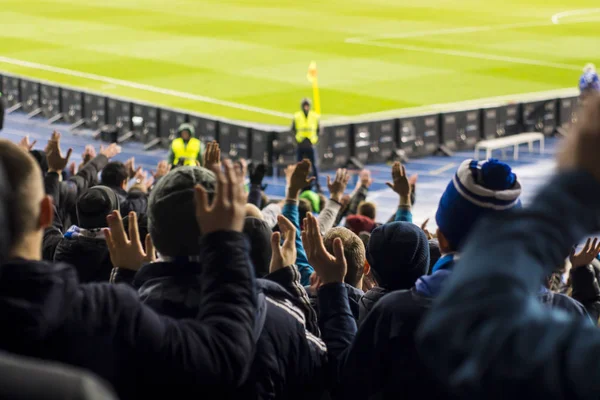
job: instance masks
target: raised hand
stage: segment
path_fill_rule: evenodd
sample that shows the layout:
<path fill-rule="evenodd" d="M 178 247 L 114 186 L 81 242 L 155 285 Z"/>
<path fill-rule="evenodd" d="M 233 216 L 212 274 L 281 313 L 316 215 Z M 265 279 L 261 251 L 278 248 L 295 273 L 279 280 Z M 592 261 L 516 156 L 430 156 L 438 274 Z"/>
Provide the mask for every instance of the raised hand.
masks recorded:
<path fill-rule="evenodd" d="M 393 183 L 387 182 L 386 181 L 386 185 L 399 195 L 401 199 L 401 203 L 409 203 L 403 205 L 410 205 L 410 200 L 411 186 L 407 177 L 405 168 L 400 162 L 396 161 L 392 167 L 392 175 Z"/>
<path fill-rule="evenodd" d="M 324 245 L 319 226 L 318 221 L 311 213 L 307 213 L 304 223 L 304 229 L 302 232 L 302 241 L 309 262 L 314 268 L 317 275 L 323 284 L 338 282 L 343 282 L 347 271 L 347 265 L 342 242 L 340 238 L 336 238 L 333 243 L 333 255 L 328 252 Z"/>
<path fill-rule="evenodd" d="M 308 178 L 311 168 L 312 164 L 309 160 L 305 159 L 297 163 L 291 175 L 289 180 L 288 193 L 288 197 L 296 199 L 300 191 L 311 184 L 311 182 L 315 180 L 315 177 Z M 287 169 L 286 172 L 287 175 Z"/>
<path fill-rule="evenodd" d="M 249 179 L 251 184 L 254 185 L 262 185 L 262 182 L 266 173 L 266 166 L 261 163 L 257 165 L 252 164 L 249 168 Z"/>
<path fill-rule="evenodd" d="M 213 166 L 220 167 L 221 158 L 221 154 L 219 145 L 217 141 L 212 141 L 207 144 L 206 150 L 204 154 L 204 167 L 212 170 Z"/>
<path fill-rule="evenodd" d="M 570 255 L 570 260 L 573 269 L 580 267 L 589 265 L 600 253 L 600 244 L 597 238 L 594 239 L 588 238 L 583 248 L 579 253 L 575 254 L 575 247 L 572 251 Z"/>
<path fill-rule="evenodd" d="M 100 153 L 109 159 L 110 159 L 117 155 L 121 153 L 121 147 L 114 143 L 113 143 L 106 147 L 102 146 L 100 148 Z"/>
<path fill-rule="evenodd" d="M 140 239 L 136 212 L 129 213 L 129 239 L 126 234 L 121 216 L 119 211 L 114 211 L 107 217 L 108 229 L 104 229 L 105 238 L 110 255 L 111 261 L 114 267 L 137 271 L 145 264 L 156 261 L 156 253 L 149 233 L 145 239 L 145 245 L 146 251 L 144 251 Z"/>
<path fill-rule="evenodd" d="M 66 156 L 63 156 L 60 146 L 60 133 L 54 131 L 52 136 L 47 145 L 46 150 L 47 154 L 48 170 L 50 172 L 55 172 L 60 173 L 66 168 L 73 150 L 70 147 L 67 151 Z"/>
<path fill-rule="evenodd" d="M 135 158 L 131 156 L 124 164 L 125 167 L 127 171 L 129 179 L 131 179 L 137 175 L 142 169 L 140 165 L 136 170 L 135 165 Z"/>
<path fill-rule="evenodd" d="M 371 185 L 373 181 L 370 171 L 366 169 L 360 170 L 358 184 L 357 186 L 362 186 L 368 189 Z"/>
<path fill-rule="evenodd" d="M 155 180 L 156 180 L 166 175 L 171 171 L 172 165 L 163 160 L 163 161 L 158 162 L 155 173 L 153 170 L 152 175 Z"/>
<path fill-rule="evenodd" d="M 273 232 L 271 239 L 272 256 L 270 266 L 270 272 L 273 272 L 288 266 L 295 264 L 297 256 L 297 251 L 295 242 L 296 236 L 296 230 L 294 226 L 287 218 L 280 214 L 277 218 L 280 232 Z M 283 236 L 283 244 L 280 243 Z"/>
<path fill-rule="evenodd" d="M 427 226 L 429 222 L 430 219 L 428 218 L 421 224 L 421 228 L 425 234 L 428 240 L 435 238 L 435 237 L 429 230 L 428 232 Z"/>
<path fill-rule="evenodd" d="M 201 232 L 205 234 L 218 231 L 233 231 L 242 232 L 246 213 L 245 206 L 247 198 L 244 187 L 244 180 L 246 168 L 244 160 L 241 166 L 235 167 L 229 159 L 223 162 L 224 167 L 224 171 L 214 165 L 212 170 L 215 174 L 217 179 L 217 184 L 212 204 L 209 204 L 207 191 L 203 186 L 197 185 L 195 189 L 196 218 Z"/>
<path fill-rule="evenodd" d="M 330 194 L 330 198 L 335 201 L 339 203 L 340 202 L 349 181 L 350 175 L 346 169 L 341 168 L 336 171 L 336 175 L 334 180 L 332 182 L 330 176 L 327 176 L 327 184 Z"/>
<path fill-rule="evenodd" d="M 20 140 L 19 145 L 22 149 L 28 152 L 32 150 L 37 142 L 37 140 L 35 140 L 32 142 L 30 142 L 29 137 L 29 135 L 26 135 Z"/>
<path fill-rule="evenodd" d="M 96 151 L 93 145 L 86 145 L 83 153 L 82 154 L 82 159 L 84 163 L 86 163 L 96 157 Z"/>

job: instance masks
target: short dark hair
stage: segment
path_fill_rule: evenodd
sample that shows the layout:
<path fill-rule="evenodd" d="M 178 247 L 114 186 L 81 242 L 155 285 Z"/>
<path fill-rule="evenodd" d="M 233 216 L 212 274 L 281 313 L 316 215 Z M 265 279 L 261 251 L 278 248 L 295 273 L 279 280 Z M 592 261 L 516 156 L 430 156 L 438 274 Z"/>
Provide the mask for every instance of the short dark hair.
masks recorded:
<path fill-rule="evenodd" d="M 366 258 L 366 251 L 362 240 L 354 233 L 348 229 L 343 227 L 336 227 L 328 230 L 324 237 L 324 244 L 327 251 L 333 254 L 333 242 L 336 238 L 340 238 L 342 241 L 344 249 L 344 253 L 347 264 L 347 273 L 344 279 L 346 283 L 354 287 L 356 287 L 363 276 Z"/>
<path fill-rule="evenodd" d="M 357 213 L 358 215 L 362 215 L 369 218 L 373 220 L 375 220 L 376 216 L 376 207 L 375 203 L 371 202 L 364 201 L 359 204 L 359 205 L 357 209 Z"/>
<path fill-rule="evenodd" d="M 124 181 L 128 180 L 128 174 L 127 170 L 125 166 L 122 162 L 117 161 L 113 161 L 108 163 L 103 170 L 101 174 L 101 184 L 105 186 L 112 187 L 120 187 Z"/>

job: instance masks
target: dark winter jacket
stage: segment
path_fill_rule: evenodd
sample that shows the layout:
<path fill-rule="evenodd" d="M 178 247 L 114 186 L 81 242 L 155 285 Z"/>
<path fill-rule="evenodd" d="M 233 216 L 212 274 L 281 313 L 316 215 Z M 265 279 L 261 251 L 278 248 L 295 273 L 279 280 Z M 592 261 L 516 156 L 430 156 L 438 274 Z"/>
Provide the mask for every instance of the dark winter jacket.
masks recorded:
<path fill-rule="evenodd" d="M 586 309 L 592 320 L 597 325 L 600 317 L 600 289 L 597 276 L 599 271 L 595 268 L 596 261 L 592 265 L 588 266 L 571 269 L 571 277 L 572 297 L 583 305 Z"/>
<path fill-rule="evenodd" d="M 326 369 L 328 358 L 325 343 L 306 328 L 305 304 L 301 304 L 297 296 L 290 293 L 272 280 L 258 279 L 259 300 L 264 303 L 262 309 L 259 301 L 259 310 L 263 313 L 264 324 L 258 338 L 255 356 L 247 382 L 239 388 L 225 387 L 218 388 L 219 398 L 242 399 L 260 399 L 279 398 L 283 399 L 316 398 L 332 381 Z M 133 282 L 142 301 L 160 313 L 177 318 L 184 318 L 199 314 L 204 306 L 204 299 L 199 291 L 203 285 L 201 271 L 204 265 L 186 260 L 177 260 L 173 262 L 162 262 L 145 265 L 136 275 Z M 351 319 L 347 308 L 338 308 L 338 322 L 333 321 L 333 329 L 344 327 L 344 319 Z M 333 337 L 333 343 L 338 342 L 353 333 L 342 332 Z M 298 289 L 300 275 L 295 271 Z M 325 330 L 333 330 L 326 326 Z"/>
<path fill-rule="evenodd" d="M 42 250 L 42 255 L 43 259 L 48 261 L 63 262 L 74 266 L 77 272 L 79 282 L 83 283 L 96 282 L 108 282 L 112 268 L 113 268 L 105 239 L 95 239 L 83 237 L 74 237 L 68 238 L 64 236 L 65 230 L 55 207 L 53 225 L 44 232 L 44 236 Z"/>
<path fill-rule="evenodd" d="M 574 244 L 600 230 L 600 184 L 592 175 L 582 172 L 567 172 L 554 177 L 539 193 L 529 207 L 483 220 L 471 235 L 450 280 L 424 320 L 417 335 L 419 353 L 429 369 L 453 390 L 468 398 L 539 398 L 589 399 L 598 397 L 600 333 L 595 326 L 577 317 L 543 307 L 537 298 L 540 282 L 562 263 Z"/>
<path fill-rule="evenodd" d="M 123 189 L 119 187 L 109 187 L 114 191 L 117 196 L 119 200 L 119 205 L 120 211 L 122 216 L 127 216 L 131 211 L 136 212 L 137 215 L 144 214 L 147 212 L 148 196 L 147 194 L 139 190 L 131 190 L 128 192 Z"/>
<path fill-rule="evenodd" d="M 256 299 L 252 268 L 247 256 L 248 248 L 242 234 L 234 232 L 216 232 L 202 236 L 203 283 L 202 290 L 202 311 L 189 319 L 178 321 L 160 316 L 140 302 L 136 292 L 126 285 L 95 284 L 79 285 L 74 268 L 63 264 L 54 264 L 26 261 L 14 261 L 1 266 L 0 286 L 0 349 L 23 355 L 58 361 L 87 369 L 97 374 L 113 385 L 121 399 L 140 398 L 154 398 L 167 390 L 169 397 L 187 396 L 204 396 L 208 387 L 214 384 L 236 386 L 245 381 L 254 349 L 253 331 L 256 312 Z"/>
<path fill-rule="evenodd" d="M 349 304 L 350 309 L 355 320 L 357 322 L 359 321 L 360 309 L 360 301 L 364 294 L 363 291 L 350 285 L 351 284 L 343 283 L 347 293 Z M 310 287 L 305 287 L 305 288 L 309 294 L 310 301 L 312 306 L 316 311 L 318 316 L 320 315 L 318 296 L 314 293 L 310 293 Z"/>
<path fill-rule="evenodd" d="M 421 277 L 416 283 L 415 287 L 409 290 L 389 292 L 379 289 L 368 292 L 365 296 L 378 303 L 361 322 L 356 338 L 347 355 L 340 384 L 341 398 L 362 399 L 377 395 L 383 398 L 403 398 L 417 392 L 424 398 L 450 398 L 443 385 L 430 374 L 417 353 L 415 336 L 422 319 L 431 307 L 433 301 L 442 291 L 451 277 L 454 264 L 451 256 L 444 256 L 437 265 L 438 270 L 434 274 Z M 543 287 L 538 294 L 538 301 L 552 308 L 564 310 L 570 315 L 585 319 L 589 319 L 583 305 L 565 295 L 550 292 Z"/>
<path fill-rule="evenodd" d="M 382 287 L 376 286 L 365 293 L 361 298 L 359 302 L 359 326 L 363 322 L 368 314 L 375 305 L 382 297 L 390 292 L 390 290 Z"/>
<path fill-rule="evenodd" d="M 108 282 L 111 271 L 113 267 L 105 239 L 73 238 L 70 239 L 62 237 L 55 250 L 54 259 L 55 262 L 63 262 L 74 266 L 77 271 L 78 278 L 81 283 L 96 282 Z"/>
<path fill-rule="evenodd" d="M 76 204 L 79 195 L 88 188 L 94 186 L 97 182 L 98 173 L 105 167 L 108 162 L 107 156 L 102 155 L 98 155 L 84 166 L 75 176 L 71 177 L 66 181 L 60 182 L 58 174 L 53 172 L 47 173 L 44 179 L 45 190 L 47 194 L 52 196 L 59 215 L 62 221 L 65 226 L 77 225 Z"/>

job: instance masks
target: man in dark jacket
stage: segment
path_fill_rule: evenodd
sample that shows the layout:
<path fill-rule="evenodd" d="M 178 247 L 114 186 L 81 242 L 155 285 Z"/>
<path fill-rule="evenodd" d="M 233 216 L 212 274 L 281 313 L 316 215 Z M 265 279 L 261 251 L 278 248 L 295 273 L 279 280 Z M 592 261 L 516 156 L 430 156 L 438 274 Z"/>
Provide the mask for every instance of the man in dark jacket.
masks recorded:
<path fill-rule="evenodd" d="M 597 328 L 575 316 L 541 306 L 537 299 L 540 281 L 562 263 L 574 245 L 588 235 L 600 231 L 600 166 L 597 160 L 597 150 L 600 146 L 600 97 L 594 96 L 586 100 L 585 109 L 574 128 L 567 137 L 558 159 L 558 174 L 541 190 L 528 208 L 488 219 L 478 225 L 468 242 L 452 278 L 424 321 L 418 335 L 419 352 L 432 373 L 464 398 L 535 398 L 592 399 L 598 396 L 600 334 Z"/>
<path fill-rule="evenodd" d="M 178 321 L 160 316 L 140 302 L 136 292 L 123 285 L 95 284 L 79 285 L 74 268 L 64 264 L 50 264 L 41 261 L 41 245 L 44 228 L 50 226 L 53 214 L 51 197 L 44 195 L 40 168 L 28 154 L 9 141 L 0 140 L 0 162 L 5 170 L 12 199 L 9 213 L 13 230 L 10 240 L 9 260 L 3 264 L 0 279 L 0 349 L 27 356 L 32 356 L 78 366 L 92 371 L 112 384 L 121 398 L 151 398 L 166 392 L 170 396 L 206 395 L 207 387 L 216 384 L 235 387 L 246 380 L 250 360 L 254 351 L 253 331 L 256 312 L 256 301 L 253 273 L 247 256 L 248 248 L 242 233 L 244 211 L 243 176 L 230 169 L 219 179 L 232 195 L 226 203 L 221 195 L 210 208 L 202 202 L 197 209 L 204 234 L 201 239 L 199 259 L 203 260 L 202 312 L 189 319 Z M 130 229 L 131 242 L 125 234 L 119 214 L 109 216 L 111 258 L 116 267 L 138 269 L 143 258 L 137 230 Z"/>
<path fill-rule="evenodd" d="M 136 274 L 133 282 L 143 302 L 162 314 L 178 318 L 188 318 L 203 312 L 206 300 L 201 292 L 205 284 L 203 272 L 206 267 L 196 256 L 202 249 L 197 239 L 205 229 L 194 222 L 194 187 L 201 184 L 211 196 L 216 184 L 214 173 L 204 168 L 183 166 L 172 171 L 156 185 L 149 198 L 148 216 L 149 228 L 153 243 L 162 258 L 159 262 L 146 265 Z M 291 399 L 317 395 L 332 383 L 328 369 L 328 355 L 326 344 L 308 328 L 307 311 L 296 294 L 290 293 L 272 280 L 259 280 L 257 284 L 259 292 L 258 319 L 263 326 L 256 340 L 256 352 L 247 381 L 239 388 L 228 386 L 219 386 L 219 396 L 223 398 L 274 398 Z M 347 303 L 340 302 L 337 307 L 332 306 L 328 310 L 333 316 L 323 322 L 321 329 L 330 346 L 345 340 L 352 334 L 341 330 L 350 314 Z M 288 243 L 295 243 L 296 232 L 292 224 L 280 218 L 279 223 L 286 222 L 287 226 L 279 226 Z M 345 296 L 339 287 L 330 287 L 320 292 L 320 299 Z M 277 269 L 292 266 L 295 261 L 295 245 L 292 258 Z M 301 290 L 298 273 L 294 287 Z"/>
<path fill-rule="evenodd" d="M 406 222 L 391 222 L 377 228 L 372 232 L 367 249 L 367 260 L 378 285 L 367 292 L 360 301 L 360 324 L 365 319 L 368 313 L 383 296 L 395 290 L 404 290 L 412 288 L 419 277 L 427 274 L 429 266 L 430 253 L 427 238 L 422 230 L 414 224 Z"/>
<path fill-rule="evenodd" d="M 53 261 L 71 264 L 75 267 L 80 282 L 108 282 L 113 266 L 111 262 L 103 230 L 107 227 L 106 216 L 113 211 L 119 211 L 119 200 L 114 192 L 106 186 L 94 186 L 83 193 L 78 199 L 76 208 L 79 225 L 74 225 L 68 228 L 64 234 L 62 225 L 56 214 L 52 228 L 47 229 L 44 234 L 44 253 L 53 252 Z"/>
<path fill-rule="evenodd" d="M 132 211 L 139 215 L 146 213 L 148 199 L 146 187 L 142 184 L 141 178 L 128 192 L 126 190 L 129 179 L 134 178 L 122 162 L 114 161 L 107 164 L 102 171 L 101 178 L 101 184 L 108 187 L 114 191 L 119 200 L 122 215 L 127 215 Z"/>

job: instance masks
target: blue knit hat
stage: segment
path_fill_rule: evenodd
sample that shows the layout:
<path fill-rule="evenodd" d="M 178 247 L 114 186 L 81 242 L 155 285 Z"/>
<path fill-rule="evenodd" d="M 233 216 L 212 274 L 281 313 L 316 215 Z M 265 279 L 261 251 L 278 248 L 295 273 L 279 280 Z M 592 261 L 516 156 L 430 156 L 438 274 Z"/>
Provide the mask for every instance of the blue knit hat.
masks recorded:
<path fill-rule="evenodd" d="M 516 176 L 512 171 L 509 165 L 494 159 L 490 159 L 486 161 L 465 160 L 459 167 L 453 179 L 448 185 L 440 201 L 436 215 L 436 221 L 439 229 L 454 250 L 459 250 L 475 223 L 486 214 L 501 212 L 520 207 L 521 203 L 519 197 L 521 193 L 521 186 Z"/>

